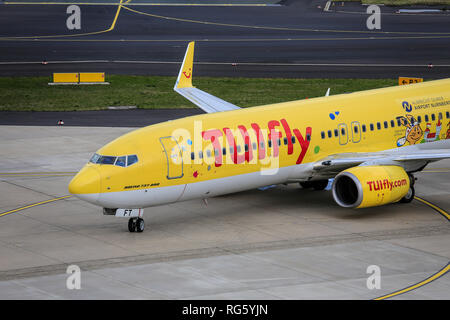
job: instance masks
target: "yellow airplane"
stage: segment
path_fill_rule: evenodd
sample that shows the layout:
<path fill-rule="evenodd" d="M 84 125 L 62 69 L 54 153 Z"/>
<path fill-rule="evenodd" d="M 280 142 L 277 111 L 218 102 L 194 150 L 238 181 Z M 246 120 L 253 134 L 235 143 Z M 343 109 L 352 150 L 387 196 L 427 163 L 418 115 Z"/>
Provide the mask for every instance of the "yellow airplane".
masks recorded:
<path fill-rule="evenodd" d="M 372 207 L 397 202 L 410 202 L 414 197 L 414 172 L 421 171 L 428 163 L 450 157 L 450 135 L 445 130 L 450 122 L 450 79 L 343 94 L 322 97 L 242 109 L 192 86 L 194 43 L 190 42 L 188 46 L 174 89 L 208 113 L 153 125 L 130 132 L 100 148 L 69 184 L 69 192 L 81 199 L 102 207 L 104 214 L 129 218 L 129 232 L 144 231 L 143 208 L 193 199 L 200 199 L 267 186 L 285 183 L 300 183 L 301 187 L 323 190 L 333 178 L 331 190 L 334 199 L 341 207 L 356 208 Z"/>

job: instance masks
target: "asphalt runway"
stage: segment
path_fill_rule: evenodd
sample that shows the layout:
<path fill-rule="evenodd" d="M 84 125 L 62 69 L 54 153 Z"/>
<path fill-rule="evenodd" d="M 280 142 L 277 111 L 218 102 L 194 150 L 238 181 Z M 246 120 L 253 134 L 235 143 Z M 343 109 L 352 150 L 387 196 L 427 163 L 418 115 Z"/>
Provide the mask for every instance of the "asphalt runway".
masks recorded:
<path fill-rule="evenodd" d="M 323 11 L 326 1 L 316 0 L 283 1 L 279 6 L 256 7 L 172 6 L 147 6 L 132 1 L 122 5 L 80 5 L 82 16 L 82 30 L 68 30 L 66 26 L 66 5 L 35 5 L 0 4 L 0 76 L 37 75 L 49 75 L 53 72 L 94 71 L 104 71 L 111 74 L 139 74 L 176 76 L 187 42 L 197 40 L 195 62 L 197 76 L 224 76 L 330 78 L 391 78 L 399 76 L 419 76 L 428 79 L 447 78 L 450 72 L 449 54 L 450 50 L 450 13 L 426 14 L 395 14 L 396 8 L 382 7 L 381 30 L 369 31 L 366 26 L 367 15 L 364 11 L 366 7 L 353 4 L 332 7 L 328 13 Z M 43 60 L 49 64 L 42 65 Z"/>
<path fill-rule="evenodd" d="M 23 126 L 0 126 L 2 158 L 0 165 L 0 299 L 325 299 L 450 299 L 449 257 L 450 159 L 434 163 L 417 175 L 416 200 L 408 204 L 397 204 L 361 210 L 350 210 L 339 207 L 333 202 L 330 192 L 306 190 L 296 185 L 279 186 L 264 191 L 256 190 L 210 198 L 207 205 L 198 200 L 145 209 L 146 230 L 142 233 L 128 233 L 126 220 L 102 215 L 101 209 L 72 197 L 67 197 L 67 186 L 72 176 L 100 146 L 134 128 Z M 68 265 L 78 265 L 81 270 L 81 290 L 66 289 Z M 367 286 L 367 267 L 377 265 L 381 272 L 381 288 L 369 290 Z"/>

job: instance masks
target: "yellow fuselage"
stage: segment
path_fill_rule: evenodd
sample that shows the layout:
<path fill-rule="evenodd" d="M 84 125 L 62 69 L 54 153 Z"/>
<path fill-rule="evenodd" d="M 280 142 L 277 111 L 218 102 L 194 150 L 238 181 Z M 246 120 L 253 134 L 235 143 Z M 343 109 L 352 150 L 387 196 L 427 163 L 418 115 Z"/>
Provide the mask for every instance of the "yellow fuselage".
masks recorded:
<path fill-rule="evenodd" d="M 105 207 L 141 207 L 219 194 L 223 183 L 223 193 L 232 192 L 285 181 L 289 179 L 314 179 L 313 175 L 308 176 L 307 165 L 338 153 L 374 152 L 450 138 L 450 78 L 418 84 L 372 90 L 242 109 L 234 111 L 199 115 L 153 125 L 136 130 L 118 138 L 98 150 L 99 155 L 119 157 L 129 155 L 137 155 L 138 161 L 128 167 L 106 164 L 89 163 L 74 179 L 69 187 L 71 194 L 97 194 L 92 202 Z M 127 200 L 127 194 L 140 192 L 139 200 L 148 195 L 148 201 L 141 202 L 134 196 Z M 158 194 L 155 190 L 171 190 L 172 196 Z M 196 187 L 202 183 L 209 182 L 209 187 Z M 306 168 L 300 175 L 297 167 Z M 111 198 L 102 196 L 111 193 Z M 232 177 L 242 177 L 235 181 Z"/>

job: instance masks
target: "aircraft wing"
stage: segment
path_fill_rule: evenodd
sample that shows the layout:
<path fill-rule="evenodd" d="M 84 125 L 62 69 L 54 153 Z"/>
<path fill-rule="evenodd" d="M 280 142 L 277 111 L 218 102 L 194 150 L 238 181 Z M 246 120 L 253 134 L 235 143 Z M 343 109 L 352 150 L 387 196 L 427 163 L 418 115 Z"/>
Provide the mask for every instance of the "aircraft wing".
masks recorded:
<path fill-rule="evenodd" d="M 318 161 L 313 164 L 313 170 L 318 173 L 327 176 L 327 172 L 331 175 L 351 167 L 362 165 L 396 165 L 404 167 L 408 171 L 414 171 L 422 168 L 428 163 L 444 159 L 450 158 L 450 150 L 448 140 L 436 141 L 438 142 L 403 147 L 379 152 L 367 153 L 344 153 L 332 155 Z"/>
<path fill-rule="evenodd" d="M 184 59 L 176 82 L 173 90 L 183 96 L 206 112 L 209 113 L 236 110 L 241 108 L 232 104 L 210 94 L 196 88 L 192 86 L 193 65 L 194 47 L 195 42 L 190 42 L 186 51 Z"/>

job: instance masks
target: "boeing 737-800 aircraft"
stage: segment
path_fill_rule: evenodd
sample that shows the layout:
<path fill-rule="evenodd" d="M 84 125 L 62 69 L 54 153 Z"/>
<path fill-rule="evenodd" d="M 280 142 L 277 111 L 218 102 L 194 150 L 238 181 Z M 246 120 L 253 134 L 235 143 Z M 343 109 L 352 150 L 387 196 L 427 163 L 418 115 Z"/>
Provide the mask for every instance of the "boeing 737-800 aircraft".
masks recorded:
<path fill-rule="evenodd" d="M 188 46 L 174 89 L 208 113 L 149 126 L 126 134 L 99 149 L 84 168 L 70 181 L 69 192 L 79 198 L 104 208 L 103 213 L 129 218 L 128 230 L 142 232 L 144 228 L 143 208 L 193 199 L 200 199 L 282 183 L 299 183 L 303 186 L 321 190 L 326 187 L 329 179 L 334 178 L 332 189 L 333 198 L 341 207 L 356 208 L 372 207 L 397 202 L 410 202 L 414 196 L 414 173 L 423 169 L 428 163 L 450 157 L 450 79 L 329 96 L 242 109 L 192 86 L 194 43 L 190 42 Z"/>

